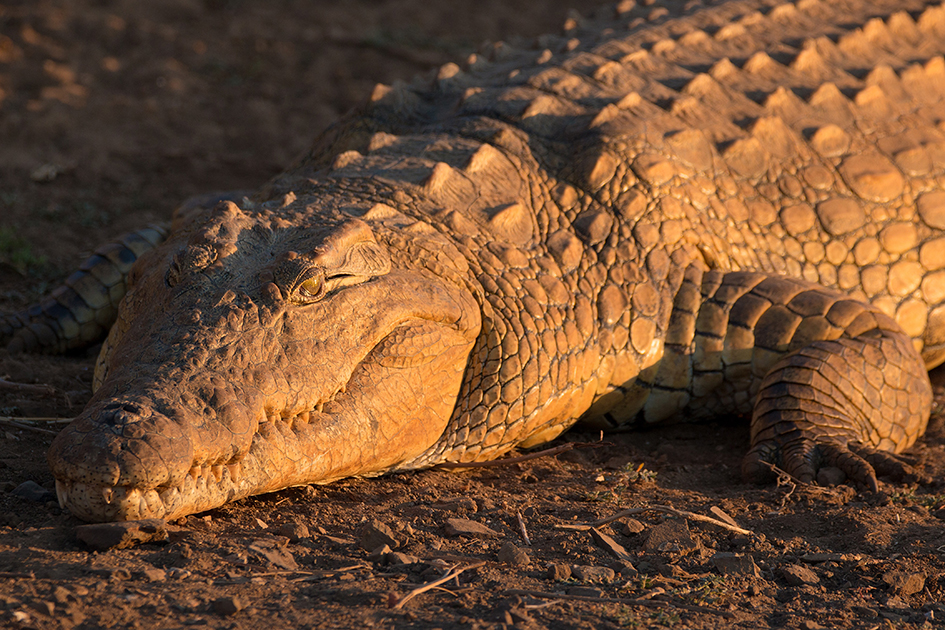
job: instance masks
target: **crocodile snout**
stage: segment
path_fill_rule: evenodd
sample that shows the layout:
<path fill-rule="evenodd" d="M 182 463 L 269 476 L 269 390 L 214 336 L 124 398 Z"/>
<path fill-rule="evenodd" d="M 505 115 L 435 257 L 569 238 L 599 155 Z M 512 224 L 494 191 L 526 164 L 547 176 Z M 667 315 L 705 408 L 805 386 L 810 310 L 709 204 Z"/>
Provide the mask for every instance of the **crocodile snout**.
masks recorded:
<path fill-rule="evenodd" d="M 176 421 L 143 401 L 114 399 L 88 409 L 57 436 L 50 449 L 50 464 L 56 477 L 106 486 L 129 486 L 154 487 L 179 481 L 190 467 L 194 457 L 192 429 L 188 424 Z"/>
<path fill-rule="evenodd" d="M 233 433 L 221 428 L 221 424 L 202 421 L 191 411 L 181 408 L 158 409 L 161 405 L 144 397 L 119 398 L 105 400 L 89 408 L 57 436 L 49 450 L 49 462 L 57 483 L 57 493 L 61 504 L 80 517 L 90 520 L 120 520 L 155 517 L 171 517 L 180 512 L 182 505 L 193 505 L 196 497 L 218 502 L 234 495 L 241 478 L 242 464 L 233 453 Z"/>

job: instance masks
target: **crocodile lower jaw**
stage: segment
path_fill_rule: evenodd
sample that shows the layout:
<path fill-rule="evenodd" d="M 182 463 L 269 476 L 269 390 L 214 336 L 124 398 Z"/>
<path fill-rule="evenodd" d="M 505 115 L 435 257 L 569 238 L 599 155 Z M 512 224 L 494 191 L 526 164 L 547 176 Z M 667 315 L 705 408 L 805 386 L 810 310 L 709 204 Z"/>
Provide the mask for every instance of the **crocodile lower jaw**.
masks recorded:
<path fill-rule="evenodd" d="M 60 506 L 71 511 L 77 517 L 90 522 L 136 520 L 148 518 L 161 518 L 169 520 L 218 507 L 236 499 L 298 485 L 329 482 L 338 478 L 321 476 L 309 466 L 279 468 L 273 465 L 272 452 L 289 446 L 290 450 L 298 451 L 303 448 L 307 424 L 303 419 L 315 418 L 319 413 L 313 412 L 277 422 L 263 422 L 256 434 L 249 452 L 237 462 L 213 465 L 194 465 L 179 484 L 147 488 L 119 485 L 114 486 L 67 479 L 56 479 L 56 491 Z"/>
<path fill-rule="evenodd" d="M 92 522 L 136 520 L 150 518 L 174 519 L 204 509 L 209 509 L 226 502 L 230 492 L 234 490 L 232 480 L 211 484 L 202 479 L 197 482 L 186 482 L 178 486 L 145 490 L 126 486 L 104 486 L 80 482 L 56 480 L 56 490 L 60 505 L 81 519 Z M 193 500 L 198 499 L 207 506 L 203 508 L 194 508 Z M 215 494 L 225 498 L 215 503 L 207 500 Z"/>

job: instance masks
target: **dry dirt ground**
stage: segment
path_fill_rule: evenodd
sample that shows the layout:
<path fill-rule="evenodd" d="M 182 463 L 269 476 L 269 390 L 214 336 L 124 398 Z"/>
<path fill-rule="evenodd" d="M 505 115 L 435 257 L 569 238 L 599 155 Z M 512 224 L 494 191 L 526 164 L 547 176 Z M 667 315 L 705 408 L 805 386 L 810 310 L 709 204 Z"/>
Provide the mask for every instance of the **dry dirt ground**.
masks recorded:
<path fill-rule="evenodd" d="M 749 438 L 744 420 L 610 436 L 602 444 L 519 463 L 462 472 L 432 471 L 304 488 L 253 498 L 169 524 L 166 539 L 122 550 L 92 551 L 76 538 L 79 522 L 50 499 L 51 480 L 44 453 L 58 425 L 28 422 L 42 431 L 0 425 L 0 628 L 498 628 L 933 627 L 944 623 L 945 432 L 940 414 L 912 456 L 932 482 L 918 486 L 884 483 L 880 494 L 862 494 L 849 487 L 749 486 L 737 474 Z M 194 193 L 257 186 L 292 160 L 317 132 L 367 94 L 376 81 L 387 82 L 466 55 L 484 40 L 536 34 L 560 26 L 571 0 L 482 0 L 462 6 L 418 0 L 315 2 L 216 0 L 0 0 L 0 312 L 12 312 L 40 296 L 102 241 L 165 216 L 176 202 Z M 0 416 L 66 418 L 76 414 L 88 400 L 93 351 L 59 358 L 0 355 L 0 378 L 56 388 L 0 390 Z M 650 509 L 590 529 L 582 526 L 634 507 L 667 506 L 707 516 L 720 509 L 750 534 Z M 396 607 L 407 593 L 452 571 L 464 572 Z M 562 441 L 595 442 L 600 436 L 571 432 Z"/>

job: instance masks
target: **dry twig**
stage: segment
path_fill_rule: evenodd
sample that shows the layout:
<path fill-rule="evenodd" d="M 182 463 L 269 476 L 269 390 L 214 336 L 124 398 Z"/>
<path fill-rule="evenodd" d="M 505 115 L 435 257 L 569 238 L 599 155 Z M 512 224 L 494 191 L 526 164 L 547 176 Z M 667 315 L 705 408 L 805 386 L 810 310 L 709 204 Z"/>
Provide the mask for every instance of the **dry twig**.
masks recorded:
<path fill-rule="evenodd" d="M 526 545 L 531 546 L 531 544 L 521 512 L 517 511 L 516 514 L 517 520 L 520 530 L 521 535 Z"/>
<path fill-rule="evenodd" d="M 482 566 L 486 563 L 481 562 L 474 564 L 461 567 L 452 566 L 442 578 L 422 585 L 412 590 L 406 595 L 395 602 L 391 603 L 390 607 L 396 609 L 402 608 L 404 604 L 414 597 L 427 591 L 434 589 L 447 582 L 455 578 L 464 571 Z"/>
<path fill-rule="evenodd" d="M 75 418 L 44 417 L 2 417 L 24 423 L 50 424 L 65 425 L 71 423 Z"/>
<path fill-rule="evenodd" d="M 301 570 L 271 572 L 265 573 L 255 573 L 252 577 L 263 577 L 273 575 L 286 575 L 293 574 L 306 576 L 299 578 L 293 579 L 292 582 L 314 581 L 328 577 L 332 577 L 339 574 L 360 569 L 371 569 L 371 565 L 361 564 L 347 566 L 336 569 L 307 571 Z"/>
<path fill-rule="evenodd" d="M 657 511 L 683 517 L 696 521 L 705 522 L 745 535 L 753 535 L 752 531 L 725 522 L 714 518 L 695 513 L 677 509 L 666 506 L 652 505 L 650 506 L 627 509 L 605 518 L 586 524 L 558 524 L 555 528 L 582 531 L 588 531 L 592 528 L 610 523 L 624 517 L 643 513 L 647 511 Z"/>
<path fill-rule="evenodd" d="M 781 497 L 781 501 L 776 513 L 780 513 L 785 508 L 787 500 L 799 487 L 818 494 L 825 495 L 833 495 L 837 493 L 834 489 L 817 485 L 799 480 L 777 466 L 768 462 L 762 462 L 777 476 L 776 485 L 777 488 L 787 488 L 787 492 Z"/>
<path fill-rule="evenodd" d="M 686 611 L 712 614 L 728 618 L 734 618 L 733 613 L 703 606 L 690 605 L 667 601 L 657 600 L 621 598 L 611 598 L 574 595 L 517 589 L 504 591 L 510 595 L 529 596 L 542 599 L 558 599 L 584 601 L 598 603 L 615 603 L 656 608 L 664 608 L 672 606 Z"/>
<path fill-rule="evenodd" d="M 2 425 L 32 432 L 56 436 L 58 432 L 47 429 L 45 429 L 27 424 L 23 423 L 21 418 L 4 417 L 0 417 L 0 425 Z"/>
<path fill-rule="evenodd" d="M 27 384 L 10 381 L 0 377 L 0 390 L 16 391 L 26 393 L 45 394 L 47 395 L 59 393 L 56 388 L 47 384 Z"/>

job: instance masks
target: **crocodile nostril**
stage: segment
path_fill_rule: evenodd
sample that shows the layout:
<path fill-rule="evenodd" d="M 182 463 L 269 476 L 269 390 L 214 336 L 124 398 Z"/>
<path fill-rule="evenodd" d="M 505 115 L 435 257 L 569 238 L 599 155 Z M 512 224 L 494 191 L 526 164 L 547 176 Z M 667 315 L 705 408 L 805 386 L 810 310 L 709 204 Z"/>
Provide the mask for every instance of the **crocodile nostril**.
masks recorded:
<path fill-rule="evenodd" d="M 103 409 L 101 415 L 102 420 L 109 426 L 122 426 L 139 422 L 151 416 L 148 409 L 139 404 L 132 402 L 113 402 L 106 405 Z"/>

